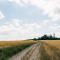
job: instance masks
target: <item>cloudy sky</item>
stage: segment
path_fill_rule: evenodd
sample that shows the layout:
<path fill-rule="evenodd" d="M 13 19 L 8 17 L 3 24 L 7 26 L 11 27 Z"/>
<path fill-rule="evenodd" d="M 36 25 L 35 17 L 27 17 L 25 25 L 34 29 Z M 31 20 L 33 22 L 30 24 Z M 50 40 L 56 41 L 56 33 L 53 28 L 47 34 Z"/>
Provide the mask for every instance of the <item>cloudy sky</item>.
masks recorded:
<path fill-rule="evenodd" d="M 55 36 L 60 36 L 60 0 L 0 0 L 0 40 L 13 40 L 22 39 L 26 39 L 35 37 L 40 36 L 44 34 L 51 34 L 55 33 L 57 35 Z"/>

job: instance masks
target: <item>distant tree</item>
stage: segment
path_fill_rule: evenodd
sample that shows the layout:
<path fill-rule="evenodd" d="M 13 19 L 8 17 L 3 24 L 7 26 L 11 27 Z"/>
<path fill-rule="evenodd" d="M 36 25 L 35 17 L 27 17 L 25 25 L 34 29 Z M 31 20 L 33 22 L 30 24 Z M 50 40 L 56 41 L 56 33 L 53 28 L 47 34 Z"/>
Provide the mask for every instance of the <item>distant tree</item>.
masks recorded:
<path fill-rule="evenodd" d="M 41 37 L 38 37 L 37 40 L 41 40 Z"/>
<path fill-rule="evenodd" d="M 33 40 L 37 40 L 37 38 L 33 38 Z"/>
<path fill-rule="evenodd" d="M 49 36 L 45 34 L 45 35 L 42 36 L 37 38 L 36 38 L 31 39 L 36 41 L 39 40 L 60 40 L 60 36 L 59 38 L 55 37 L 55 33 L 54 35 L 49 35 Z"/>
<path fill-rule="evenodd" d="M 43 35 L 41 38 L 41 40 L 46 40 L 50 38 L 46 35 Z"/>
<path fill-rule="evenodd" d="M 53 36 L 51 34 L 49 37 L 49 40 L 52 40 L 53 38 Z"/>

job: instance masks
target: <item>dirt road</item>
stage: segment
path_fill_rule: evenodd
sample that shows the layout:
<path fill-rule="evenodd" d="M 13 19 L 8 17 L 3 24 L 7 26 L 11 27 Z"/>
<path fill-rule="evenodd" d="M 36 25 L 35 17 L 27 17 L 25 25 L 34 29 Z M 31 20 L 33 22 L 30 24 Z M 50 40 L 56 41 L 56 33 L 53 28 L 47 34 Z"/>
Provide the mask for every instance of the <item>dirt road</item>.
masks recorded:
<path fill-rule="evenodd" d="M 60 60 L 60 50 L 54 46 L 49 45 L 49 44 L 42 42 L 38 43 L 37 43 L 28 48 L 27 48 L 21 52 L 10 58 L 9 60 Z"/>
<path fill-rule="evenodd" d="M 37 60 L 38 55 L 39 51 L 40 44 L 38 43 L 31 46 L 32 47 L 27 48 L 21 52 L 17 54 L 8 60 L 29 60 L 27 59 L 32 60 L 34 60 L 32 59 Z"/>

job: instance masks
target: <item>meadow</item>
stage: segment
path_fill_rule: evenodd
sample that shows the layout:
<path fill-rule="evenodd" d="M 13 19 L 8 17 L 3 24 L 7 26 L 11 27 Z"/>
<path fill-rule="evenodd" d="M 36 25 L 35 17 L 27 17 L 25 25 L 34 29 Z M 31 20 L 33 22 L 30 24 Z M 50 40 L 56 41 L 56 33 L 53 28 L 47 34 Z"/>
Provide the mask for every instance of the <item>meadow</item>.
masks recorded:
<path fill-rule="evenodd" d="M 40 42 L 41 43 L 41 48 L 40 47 L 41 55 L 42 57 L 41 58 L 43 60 L 45 59 L 46 60 L 46 59 L 53 59 L 53 56 L 55 56 L 55 57 L 57 56 L 58 57 L 60 56 L 59 54 L 60 54 L 60 49 L 57 48 L 60 48 L 60 40 L 40 40 L 40 41 L 33 41 L 33 40 L 20 40 L 20 41 L 0 41 L 0 60 L 8 60 L 9 58 L 16 54 L 22 51 L 23 50 L 28 47 L 36 43 L 38 43 Z M 51 51 L 53 52 L 53 55 L 49 53 L 51 53 Z M 48 56 L 51 55 L 51 58 Z M 57 55 L 59 55 L 59 56 L 57 56 Z M 55 54 L 55 53 L 57 53 Z M 58 54 L 56 55 L 56 54 Z M 44 59 L 43 58 L 44 57 Z M 43 41 L 43 42 L 42 41 Z M 47 53 L 48 53 L 48 54 Z M 55 55 L 56 55 L 56 56 Z M 59 59 L 60 59 L 60 58 Z M 57 60 L 57 59 L 56 59 Z"/>
<path fill-rule="evenodd" d="M 37 42 L 30 40 L 25 40 L 23 41 L 0 41 L 0 48 L 1 46 L 0 51 L 0 60 L 9 60 L 7 59 L 18 53 L 24 49 L 30 46 L 35 43 Z"/>
<path fill-rule="evenodd" d="M 53 46 L 55 46 L 60 49 L 60 40 L 42 40 L 45 42 Z"/>
<path fill-rule="evenodd" d="M 60 40 L 43 40 L 43 42 L 41 41 L 43 45 L 42 45 L 40 50 L 41 52 L 41 56 L 42 54 L 41 59 L 42 60 L 60 60 Z"/>
<path fill-rule="evenodd" d="M 0 48 L 7 47 L 11 46 L 9 47 L 17 45 L 29 44 L 35 43 L 37 41 L 29 40 L 19 40 L 21 41 L 18 40 L 16 41 L 0 41 Z"/>

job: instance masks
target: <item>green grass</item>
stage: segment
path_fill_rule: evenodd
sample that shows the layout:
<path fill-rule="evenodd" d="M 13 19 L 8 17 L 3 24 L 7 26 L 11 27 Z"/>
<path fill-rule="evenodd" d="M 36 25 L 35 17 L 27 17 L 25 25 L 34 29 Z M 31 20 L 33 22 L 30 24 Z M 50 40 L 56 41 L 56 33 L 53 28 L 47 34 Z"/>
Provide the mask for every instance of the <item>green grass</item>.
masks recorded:
<path fill-rule="evenodd" d="M 0 49 L 0 60 L 9 60 L 7 59 L 19 52 L 28 47 L 32 45 L 33 44 L 24 44 L 22 45 L 18 46 L 20 45 L 16 46 L 8 47 Z"/>

